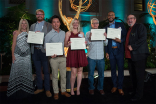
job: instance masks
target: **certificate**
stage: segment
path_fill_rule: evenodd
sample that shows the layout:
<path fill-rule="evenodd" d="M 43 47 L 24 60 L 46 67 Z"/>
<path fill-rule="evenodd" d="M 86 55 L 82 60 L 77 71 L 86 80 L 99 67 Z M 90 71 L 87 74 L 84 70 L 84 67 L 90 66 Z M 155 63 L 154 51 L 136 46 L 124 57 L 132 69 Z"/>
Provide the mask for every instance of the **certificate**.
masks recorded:
<path fill-rule="evenodd" d="M 27 42 L 30 43 L 39 44 L 43 44 L 44 33 L 43 32 L 39 32 L 29 31 Z"/>
<path fill-rule="evenodd" d="M 54 54 L 59 55 L 63 55 L 63 52 L 62 43 L 46 43 L 46 56 L 53 56 Z"/>
<path fill-rule="evenodd" d="M 121 39 L 121 29 L 111 28 L 107 28 L 107 38 L 113 39 L 117 38 Z"/>
<path fill-rule="evenodd" d="M 106 39 L 104 35 L 105 31 L 105 29 L 91 29 L 92 37 L 91 35 L 91 40 L 105 40 Z"/>
<path fill-rule="evenodd" d="M 71 44 L 71 50 L 77 50 L 82 49 L 86 49 L 85 38 L 70 38 Z"/>

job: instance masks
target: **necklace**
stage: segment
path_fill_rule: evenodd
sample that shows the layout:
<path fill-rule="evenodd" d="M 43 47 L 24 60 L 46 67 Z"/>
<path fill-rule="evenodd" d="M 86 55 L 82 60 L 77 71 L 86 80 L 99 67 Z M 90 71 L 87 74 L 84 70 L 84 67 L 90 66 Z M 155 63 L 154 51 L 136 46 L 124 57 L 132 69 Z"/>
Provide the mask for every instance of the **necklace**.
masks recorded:
<path fill-rule="evenodd" d="M 75 35 L 78 33 L 73 33 Z"/>

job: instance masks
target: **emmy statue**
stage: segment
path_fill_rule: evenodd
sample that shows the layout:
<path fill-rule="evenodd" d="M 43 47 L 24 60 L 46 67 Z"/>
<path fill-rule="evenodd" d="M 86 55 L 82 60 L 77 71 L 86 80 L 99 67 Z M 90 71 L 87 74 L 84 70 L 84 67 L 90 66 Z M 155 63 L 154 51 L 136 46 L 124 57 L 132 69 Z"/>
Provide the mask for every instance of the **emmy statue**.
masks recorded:
<path fill-rule="evenodd" d="M 156 14 L 156 11 L 152 10 L 155 9 L 156 9 L 156 0 L 153 4 L 152 1 L 153 0 L 149 0 L 148 5 L 147 3 L 147 8 L 149 13 L 152 17 L 155 24 L 156 26 L 156 15 L 153 14 L 154 12 Z"/>

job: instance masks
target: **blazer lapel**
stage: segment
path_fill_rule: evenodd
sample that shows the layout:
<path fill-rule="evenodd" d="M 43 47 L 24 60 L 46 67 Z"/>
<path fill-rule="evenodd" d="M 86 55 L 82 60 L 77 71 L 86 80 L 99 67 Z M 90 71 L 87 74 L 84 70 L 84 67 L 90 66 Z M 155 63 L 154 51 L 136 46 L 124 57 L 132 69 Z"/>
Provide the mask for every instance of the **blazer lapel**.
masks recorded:
<path fill-rule="evenodd" d="M 130 31 L 129 41 L 129 43 L 132 38 L 132 35 L 133 31 L 135 28 L 135 23 L 134 26 L 132 28 L 131 33 Z"/>
<path fill-rule="evenodd" d="M 119 23 L 115 22 L 115 28 L 119 28 L 118 24 Z"/>
<path fill-rule="evenodd" d="M 34 32 L 35 31 L 36 23 L 35 23 L 33 27 Z"/>

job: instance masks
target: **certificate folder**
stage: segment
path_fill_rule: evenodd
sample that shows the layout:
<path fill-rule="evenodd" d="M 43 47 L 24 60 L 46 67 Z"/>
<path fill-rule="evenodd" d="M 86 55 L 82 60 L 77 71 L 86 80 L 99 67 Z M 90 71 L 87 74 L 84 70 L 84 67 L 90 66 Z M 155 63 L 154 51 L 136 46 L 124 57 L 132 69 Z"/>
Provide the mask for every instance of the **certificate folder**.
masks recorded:
<path fill-rule="evenodd" d="M 62 49 L 62 43 L 46 43 L 46 56 L 53 56 L 54 54 L 59 55 L 63 55 L 63 49 L 62 51 L 63 47 Z"/>
<path fill-rule="evenodd" d="M 70 38 L 71 44 L 71 50 L 75 50 L 86 49 L 85 38 Z"/>
<path fill-rule="evenodd" d="M 91 35 L 91 40 L 105 40 L 106 39 L 104 35 L 105 31 L 105 29 L 91 29 L 92 37 Z"/>
<path fill-rule="evenodd" d="M 107 28 L 107 38 L 113 39 L 117 38 L 121 39 L 121 29 L 113 28 Z"/>
<path fill-rule="evenodd" d="M 29 43 L 38 44 L 43 44 L 44 33 L 43 32 L 39 32 L 29 31 L 28 36 L 27 42 Z"/>

